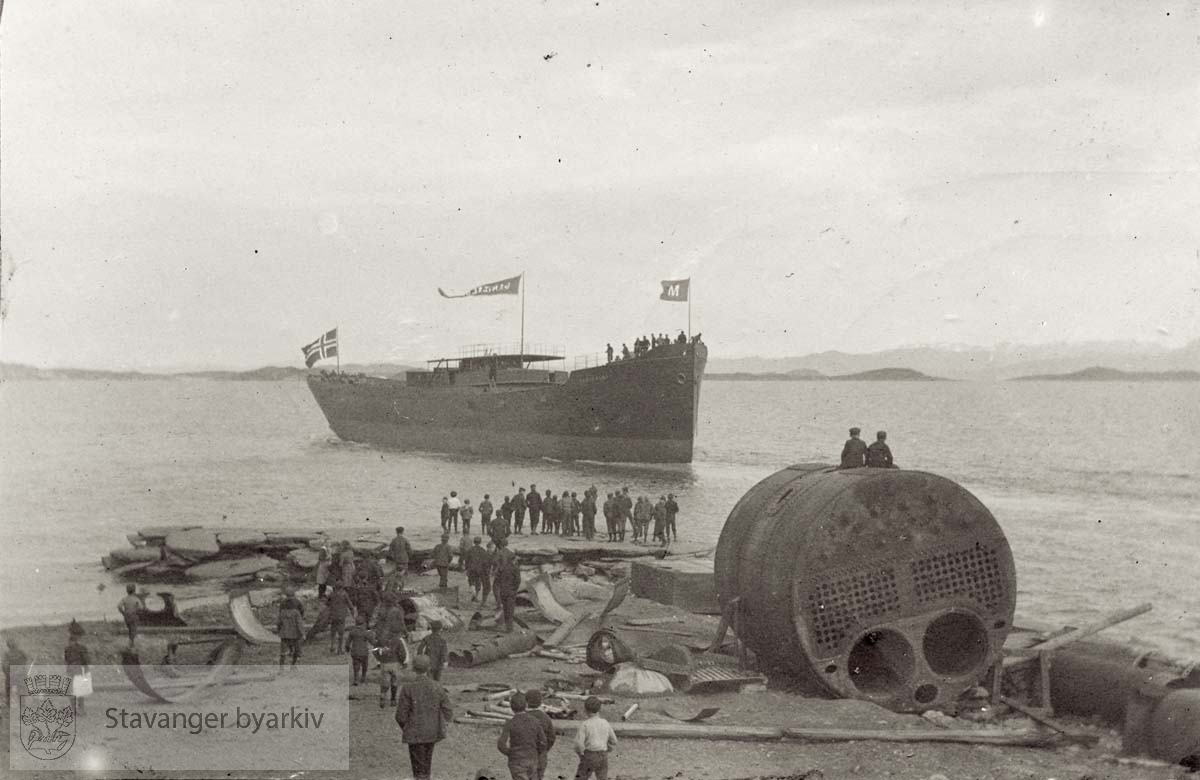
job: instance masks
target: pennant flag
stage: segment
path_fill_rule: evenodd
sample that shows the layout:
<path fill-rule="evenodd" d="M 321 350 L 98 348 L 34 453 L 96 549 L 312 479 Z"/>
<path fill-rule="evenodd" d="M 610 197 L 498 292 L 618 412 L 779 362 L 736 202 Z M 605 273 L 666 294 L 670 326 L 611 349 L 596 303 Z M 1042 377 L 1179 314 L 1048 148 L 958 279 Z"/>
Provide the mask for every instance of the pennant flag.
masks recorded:
<path fill-rule="evenodd" d="M 305 357 L 306 366 L 310 368 L 319 360 L 337 356 L 338 352 L 337 330 L 335 327 L 313 342 L 302 347 L 302 351 Z"/>
<path fill-rule="evenodd" d="M 688 301 L 690 281 L 690 278 L 678 280 L 665 280 L 661 281 L 662 289 L 660 296 L 660 300 L 683 302 Z"/>
<path fill-rule="evenodd" d="M 491 283 L 480 285 L 465 293 L 457 294 L 446 293 L 442 288 L 438 288 L 439 294 L 446 298 L 457 298 L 475 296 L 502 295 L 514 295 L 519 294 L 520 289 L 521 275 Z"/>

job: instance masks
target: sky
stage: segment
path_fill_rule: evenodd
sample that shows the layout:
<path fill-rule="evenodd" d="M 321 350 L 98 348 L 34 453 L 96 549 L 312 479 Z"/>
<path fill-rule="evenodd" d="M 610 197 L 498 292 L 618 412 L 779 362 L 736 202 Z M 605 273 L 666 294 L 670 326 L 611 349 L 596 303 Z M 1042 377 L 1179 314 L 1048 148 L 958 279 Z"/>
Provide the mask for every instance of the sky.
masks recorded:
<path fill-rule="evenodd" d="M 650 333 L 687 328 L 688 305 L 658 301 L 660 279 L 692 278 L 691 330 L 703 333 L 711 358 L 872 351 L 907 345 L 1138 341 L 1171 348 L 1200 337 L 1200 9 L 1195 2 L 721 2 L 529 1 L 187 3 L 42 1 L 5 4 L 0 32 L 0 358 L 7 362 L 97 368 L 233 368 L 303 364 L 300 347 L 337 325 L 343 362 L 421 362 L 473 343 L 518 341 L 520 298 L 443 299 L 438 294 L 525 273 L 525 339 L 582 355 Z"/>

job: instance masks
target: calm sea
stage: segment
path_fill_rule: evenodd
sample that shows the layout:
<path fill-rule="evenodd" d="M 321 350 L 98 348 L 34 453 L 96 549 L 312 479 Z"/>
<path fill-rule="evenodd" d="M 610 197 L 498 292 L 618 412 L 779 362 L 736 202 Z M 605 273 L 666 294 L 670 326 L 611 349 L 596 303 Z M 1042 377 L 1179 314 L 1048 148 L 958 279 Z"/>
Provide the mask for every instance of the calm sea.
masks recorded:
<path fill-rule="evenodd" d="M 53 622 L 74 617 L 115 616 L 116 590 L 99 557 L 140 526 L 168 524 L 251 527 L 364 525 L 436 524 L 440 498 L 452 488 L 478 501 L 486 491 L 499 498 L 518 485 L 580 490 L 593 483 L 602 491 L 628 485 L 634 493 L 677 493 L 681 506 L 680 533 L 715 543 L 726 515 L 744 492 L 757 481 L 791 462 L 835 460 L 850 425 L 885 429 L 899 465 L 939 473 L 967 487 L 993 511 L 1010 540 L 1018 568 L 1018 613 L 1075 625 L 1099 611 L 1153 601 L 1155 611 L 1109 632 L 1116 639 L 1134 638 L 1178 657 L 1200 659 L 1200 385 L 1193 383 L 981 383 L 708 382 L 704 385 L 695 462 L 688 466 L 628 466 L 472 459 L 379 451 L 335 440 L 303 382 L 139 381 L 6 382 L 0 385 L 0 506 L 5 534 L 0 547 L 3 625 Z"/>

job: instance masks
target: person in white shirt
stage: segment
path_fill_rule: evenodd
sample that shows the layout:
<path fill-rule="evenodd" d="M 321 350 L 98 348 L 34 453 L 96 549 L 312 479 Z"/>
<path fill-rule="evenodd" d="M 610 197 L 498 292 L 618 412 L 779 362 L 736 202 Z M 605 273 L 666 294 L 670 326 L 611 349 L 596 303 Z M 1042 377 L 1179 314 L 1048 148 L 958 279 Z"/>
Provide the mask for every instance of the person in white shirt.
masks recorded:
<path fill-rule="evenodd" d="M 594 775 L 597 780 L 608 780 L 608 766 L 607 755 L 617 744 L 617 738 L 609 722 L 600 716 L 601 702 L 597 697 L 591 696 L 585 702 L 585 710 L 589 716 L 580 725 L 575 737 L 574 750 L 580 757 L 580 762 L 575 776 L 576 780 L 588 780 Z"/>

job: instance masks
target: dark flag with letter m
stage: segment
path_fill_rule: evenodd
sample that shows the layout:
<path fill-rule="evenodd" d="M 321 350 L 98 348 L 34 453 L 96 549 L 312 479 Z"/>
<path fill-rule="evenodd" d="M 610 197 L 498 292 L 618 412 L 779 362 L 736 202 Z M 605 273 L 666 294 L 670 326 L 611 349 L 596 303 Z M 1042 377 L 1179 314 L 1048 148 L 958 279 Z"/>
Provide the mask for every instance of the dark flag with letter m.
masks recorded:
<path fill-rule="evenodd" d="M 660 300 L 684 302 L 688 301 L 689 293 L 690 278 L 678 280 L 665 280 L 661 281 L 662 289 L 660 296 Z"/>
<path fill-rule="evenodd" d="M 336 328 L 329 331 L 313 342 L 302 347 L 302 351 L 305 357 L 306 366 L 310 368 L 319 360 L 337 356 L 338 352 L 337 330 Z"/>

